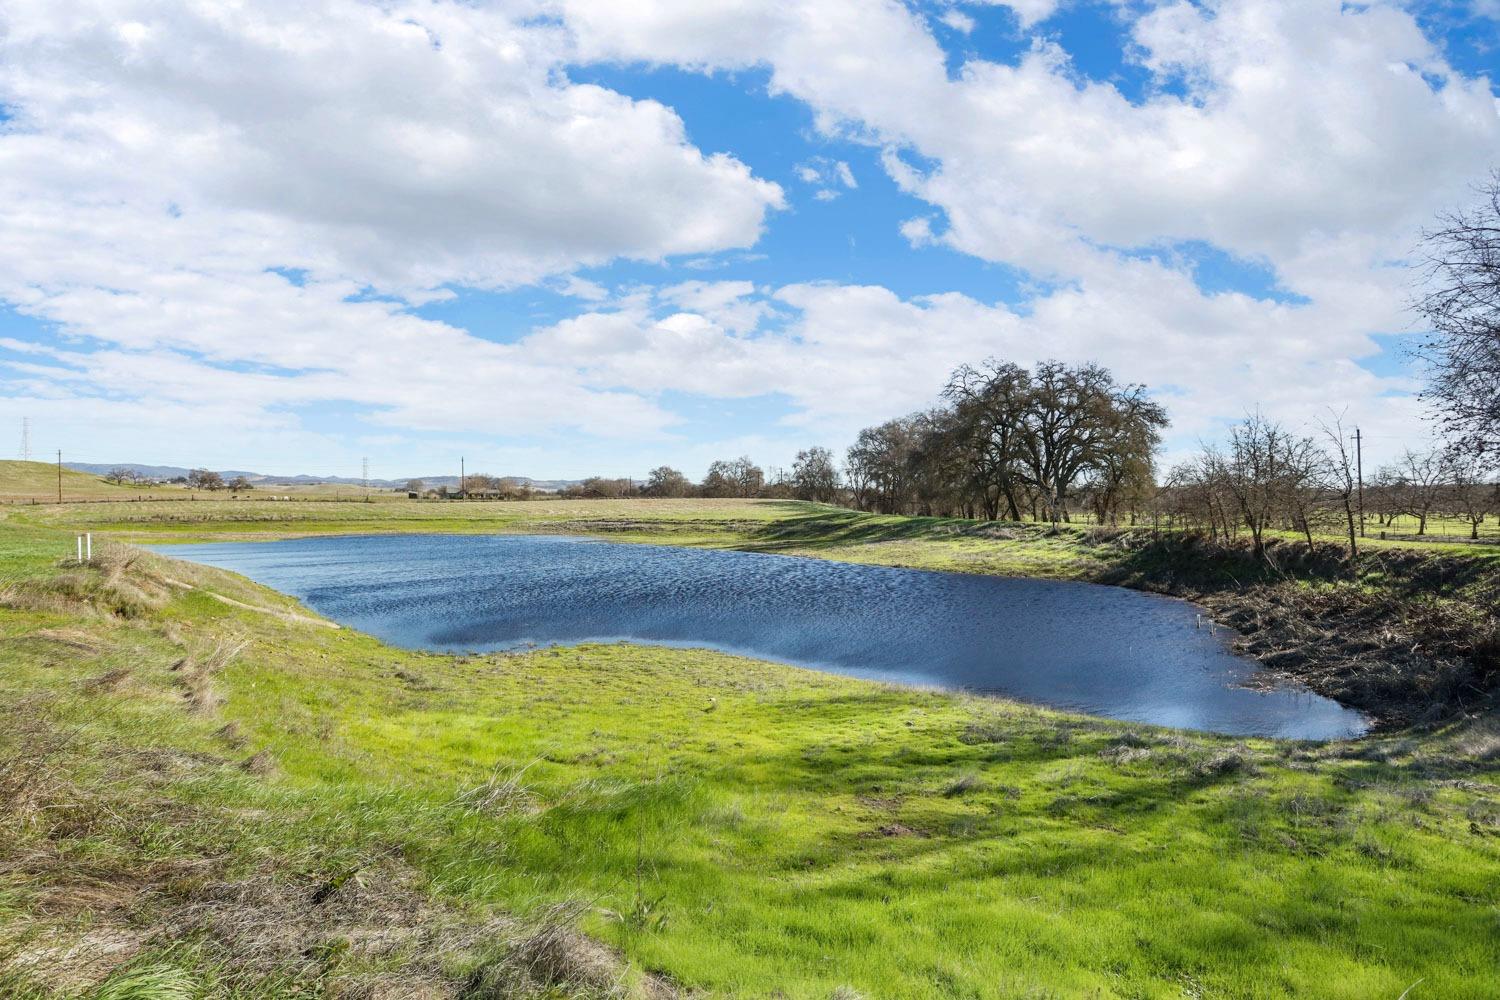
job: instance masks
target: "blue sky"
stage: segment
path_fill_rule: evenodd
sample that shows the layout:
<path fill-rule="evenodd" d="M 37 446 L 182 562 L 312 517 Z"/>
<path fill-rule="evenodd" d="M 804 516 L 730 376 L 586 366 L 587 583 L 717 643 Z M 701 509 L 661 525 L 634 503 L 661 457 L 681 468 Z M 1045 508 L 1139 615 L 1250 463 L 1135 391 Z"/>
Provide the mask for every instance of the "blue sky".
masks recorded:
<path fill-rule="evenodd" d="M 640 474 L 664 462 L 698 476 L 711 459 L 747 453 L 773 467 L 811 443 L 843 449 L 859 428 L 932 404 L 954 365 L 984 358 L 1098 360 L 1157 391 L 1173 415 L 1168 461 L 1255 407 L 1297 426 L 1340 411 L 1391 450 L 1426 440 L 1412 367 L 1409 257 L 1419 227 L 1500 164 L 1498 14 L 1492 3 L 1138 2 L 897 3 L 866 0 L 720 5 L 529 0 L 480 4 L 269 3 L 213 20 L 188 4 L 33 2 L 7 10 L 0 74 L 0 178 L 9 244 L 0 263 L 0 420 L 31 419 L 33 448 L 86 461 L 128 461 L 353 475 L 368 456 L 373 475 L 435 474 L 455 465 L 541 478 Z"/>

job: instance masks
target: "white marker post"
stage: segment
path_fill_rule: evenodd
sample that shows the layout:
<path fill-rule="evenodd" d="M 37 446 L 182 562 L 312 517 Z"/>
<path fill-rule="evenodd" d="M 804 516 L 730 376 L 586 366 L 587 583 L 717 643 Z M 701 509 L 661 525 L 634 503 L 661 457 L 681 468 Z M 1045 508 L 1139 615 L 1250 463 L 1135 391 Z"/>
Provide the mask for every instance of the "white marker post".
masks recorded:
<path fill-rule="evenodd" d="M 75 540 L 77 549 L 76 562 L 81 563 L 83 560 L 83 539 L 81 535 L 75 537 Z"/>
<path fill-rule="evenodd" d="M 91 533 L 85 533 L 85 548 L 86 558 L 88 562 L 92 563 L 92 540 Z"/>

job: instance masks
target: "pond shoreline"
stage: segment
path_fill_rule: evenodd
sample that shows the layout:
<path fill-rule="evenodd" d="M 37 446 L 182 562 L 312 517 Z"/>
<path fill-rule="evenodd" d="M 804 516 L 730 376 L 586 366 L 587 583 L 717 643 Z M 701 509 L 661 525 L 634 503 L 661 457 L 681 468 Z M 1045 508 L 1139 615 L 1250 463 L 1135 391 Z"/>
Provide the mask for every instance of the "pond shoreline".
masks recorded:
<path fill-rule="evenodd" d="M 1276 676 L 1364 712 L 1380 731 L 1436 724 L 1490 710 L 1500 672 L 1500 560 L 1491 554 L 1369 540 L 1354 568 L 1339 544 L 1269 538 L 1268 559 L 1258 561 L 1244 541 L 1210 542 L 1202 537 L 1141 527 L 1112 529 L 878 515 L 791 501 L 634 500 L 473 504 L 460 509 L 394 502 L 334 505 L 319 503 L 275 505 L 275 510 L 206 502 L 195 505 L 101 504 L 88 507 L 25 510 L 18 520 L 92 529 L 126 542 L 163 543 L 252 540 L 374 533 L 419 534 L 489 533 L 591 535 L 609 540 L 811 556 L 830 560 L 1005 577 L 1078 580 L 1174 596 L 1202 605 L 1216 621 L 1240 635 L 1239 650 Z"/>
<path fill-rule="evenodd" d="M 820 559 L 775 560 L 762 553 L 677 546 L 617 546 L 585 536 L 508 533 L 434 536 L 418 545 L 397 532 L 244 544 L 162 548 L 175 556 L 240 573 L 304 602 L 342 624 L 411 650 L 480 653 L 591 642 L 704 648 L 860 678 L 1000 697 L 1099 717 L 1232 735 L 1321 740 L 1351 739 L 1367 730 L 1370 720 L 1315 693 L 1261 674 L 1253 660 L 1241 657 L 1193 605 L 1170 596 L 1082 581 L 968 574 Z"/>
<path fill-rule="evenodd" d="M 1342 545 L 1321 541 L 1310 547 L 1300 540 L 1269 538 L 1265 559 L 1255 559 L 1247 541 L 1212 541 L 1196 535 L 1154 532 L 1147 527 L 1097 528 L 889 517 L 886 522 L 927 522 L 912 552 L 904 529 L 856 537 L 839 527 L 862 516 L 842 511 L 832 517 L 815 517 L 733 545 L 744 550 L 931 570 L 1028 579 L 1065 579 L 1168 596 L 1199 606 L 1216 625 L 1232 632 L 1235 652 L 1254 661 L 1276 682 L 1322 695 L 1365 714 L 1372 734 L 1433 725 L 1494 710 L 1500 670 L 1500 561 L 1485 556 L 1396 547 L 1368 549 L 1353 568 Z M 984 560 L 937 562 L 935 547 L 968 542 L 1015 550 L 1052 544 L 1057 538 L 1069 553 L 1067 562 L 1008 559 L 998 573 Z M 601 521 L 588 524 L 591 535 L 605 529 L 613 540 L 659 540 L 618 536 Z M 626 533 L 644 532 L 645 522 L 626 525 Z M 888 546 L 901 554 L 890 557 L 880 551 Z"/>

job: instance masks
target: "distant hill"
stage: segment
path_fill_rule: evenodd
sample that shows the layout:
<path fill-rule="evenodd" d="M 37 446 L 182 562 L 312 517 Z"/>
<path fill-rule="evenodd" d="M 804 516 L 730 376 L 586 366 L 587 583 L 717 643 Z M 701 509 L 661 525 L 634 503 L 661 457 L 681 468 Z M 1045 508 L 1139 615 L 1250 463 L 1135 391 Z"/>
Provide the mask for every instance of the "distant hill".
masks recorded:
<path fill-rule="evenodd" d="M 144 478 L 166 480 L 185 476 L 192 470 L 182 467 L 128 463 L 84 463 L 64 462 L 64 468 L 102 476 L 117 468 L 127 469 Z M 259 474 L 239 470 L 215 470 L 228 479 L 241 475 L 252 480 Z"/>
<path fill-rule="evenodd" d="M 357 486 L 364 482 L 356 477 L 320 476 L 307 474 L 287 475 L 274 475 L 242 470 L 215 470 L 227 480 L 242 476 L 254 484 L 277 485 L 302 485 L 329 484 Z M 117 467 L 127 469 L 146 479 L 167 480 L 186 476 L 191 470 L 183 467 L 124 462 L 116 463 L 64 463 L 65 468 L 100 477 Z M 404 477 L 392 479 L 369 479 L 369 486 L 379 489 L 399 489 L 412 479 L 420 479 L 427 488 L 454 487 L 459 486 L 459 477 L 454 475 Z M 580 480 L 537 480 L 522 476 L 509 477 L 530 484 L 534 489 L 557 491 L 575 484 Z"/>
<path fill-rule="evenodd" d="M 0 460 L 0 500 L 24 500 L 28 499 L 55 500 L 58 492 L 58 470 L 55 464 L 43 462 L 27 462 L 15 460 Z M 98 475 L 72 469 L 66 466 L 62 471 L 62 491 L 64 499 L 89 499 L 113 497 L 132 497 L 141 495 L 141 489 L 119 486 L 106 482 Z"/>
<path fill-rule="evenodd" d="M 509 478 L 528 484 L 535 490 L 548 491 L 559 491 L 582 482 L 582 480 L 537 480 L 522 476 L 502 477 Z M 426 488 L 431 489 L 444 487 L 457 488 L 460 482 L 460 476 L 447 476 L 413 477 L 421 480 Z M 396 485 L 404 485 L 408 480 L 404 479 L 396 481 Z"/>

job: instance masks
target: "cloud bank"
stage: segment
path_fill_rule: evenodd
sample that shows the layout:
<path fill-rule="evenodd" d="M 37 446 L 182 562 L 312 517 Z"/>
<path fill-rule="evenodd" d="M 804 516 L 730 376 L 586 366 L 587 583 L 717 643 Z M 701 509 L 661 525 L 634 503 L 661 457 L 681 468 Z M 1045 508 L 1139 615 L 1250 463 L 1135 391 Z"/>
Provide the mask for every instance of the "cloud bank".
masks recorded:
<path fill-rule="evenodd" d="M 1056 2 L 1008 3 L 1030 43 L 1015 60 L 951 59 L 938 33 L 973 35 L 983 3 L 922 10 L 889 0 L 694 2 L 690 0 L 358 3 L 16 2 L 0 14 L 0 225 L 0 299 L 54 333 L 0 342 L 10 412 L 85 428 L 113 451 L 171 429 L 201 449 L 300 449 L 313 463 L 348 446 L 304 414 L 345 408 L 368 427 L 513 441 L 540 435 L 637 441 L 640 454 L 691 453 L 672 394 L 739 400 L 775 392 L 788 412 L 750 432 L 773 452 L 816 441 L 838 445 L 856 428 L 930 402 L 952 365 L 982 357 L 1097 359 L 1162 391 L 1183 438 L 1256 406 L 1296 419 L 1334 402 L 1367 424 L 1410 436 L 1417 411 L 1406 379 L 1365 370 L 1377 335 L 1406 329 L 1404 260 L 1418 226 L 1500 158 L 1500 118 L 1491 80 L 1460 74 L 1401 6 L 1317 0 L 1155 3 L 1119 10 L 1128 60 L 1149 82 L 1137 91 L 1085 75 L 1046 29 Z M 793 197 L 739 156 L 696 146 L 673 107 L 574 79 L 576 66 L 670 66 L 701 75 L 762 71 L 771 91 L 806 105 L 824 142 L 862 147 L 924 212 L 892 219 L 916 254 L 956 252 L 1019 271 L 1033 284 L 1020 302 L 945 291 L 903 298 L 880 284 L 826 283 L 815 272 L 766 283 L 684 281 L 676 266 L 756 245 Z M 547 283 L 577 297 L 578 313 L 506 344 L 412 311 L 457 289 L 505 290 Z M 791 177 L 796 197 L 845 201 L 867 195 L 843 153 L 807 157 Z M 1266 290 L 1209 290 L 1199 271 L 1210 258 L 1265 275 Z M 663 262 L 658 283 L 608 276 L 614 261 Z"/>

